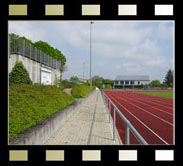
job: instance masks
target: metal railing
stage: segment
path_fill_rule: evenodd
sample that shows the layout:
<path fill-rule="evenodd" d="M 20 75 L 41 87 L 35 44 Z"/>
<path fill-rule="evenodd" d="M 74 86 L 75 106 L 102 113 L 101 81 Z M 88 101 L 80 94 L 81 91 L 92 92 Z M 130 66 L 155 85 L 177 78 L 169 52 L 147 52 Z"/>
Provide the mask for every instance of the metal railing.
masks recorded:
<path fill-rule="evenodd" d="M 26 57 L 32 60 L 36 61 L 40 63 L 48 66 L 55 69 L 60 70 L 61 62 L 60 60 L 57 60 L 53 58 L 47 54 L 46 54 L 39 49 L 37 48 L 32 44 L 28 42 L 24 39 L 19 37 L 14 37 L 10 36 L 9 39 L 9 48 L 10 54 L 18 54 Z"/>
<path fill-rule="evenodd" d="M 130 130 L 131 132 L 136 138 L 140 144 L 144 145 L 148 145 L 146 141 L 144 139 L 139 133 L 133 126 L 126 118 L 117 107 L 107 95 L 102 91 L 101 92 L 102 96 L 109 115 L 109 121 L 110 123 L 111 111 L 111 104 L 113 107 L 113 139 L 115 139 L 116 133 L 116 113 L 118 113 L 118 114 L 125 124 L 126 125 L 125 134 L 125 142 L 128 146 L 130 143 Z"/>

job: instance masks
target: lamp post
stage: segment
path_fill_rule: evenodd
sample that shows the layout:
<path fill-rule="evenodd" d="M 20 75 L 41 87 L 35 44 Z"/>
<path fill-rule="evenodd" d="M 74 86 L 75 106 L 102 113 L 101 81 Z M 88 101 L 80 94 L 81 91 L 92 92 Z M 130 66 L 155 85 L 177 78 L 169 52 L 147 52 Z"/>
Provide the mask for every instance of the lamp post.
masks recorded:
<path fill-rule="evenodd" d="M 92 63 L 91 62 L 92 58 L 91 60 L 92 54 L 92 24 L 94 24 L 94 22 L 90 22 L 90 89 L 92 89 L 92 82 L 91 69 L 92 71 L 91 67 Z"/>

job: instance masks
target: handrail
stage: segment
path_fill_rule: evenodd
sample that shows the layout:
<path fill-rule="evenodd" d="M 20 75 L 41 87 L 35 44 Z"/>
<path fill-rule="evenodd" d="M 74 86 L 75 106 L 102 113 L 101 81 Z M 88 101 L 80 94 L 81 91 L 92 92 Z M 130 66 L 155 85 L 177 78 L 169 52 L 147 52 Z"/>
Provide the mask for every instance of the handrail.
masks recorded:
<path fill-rule="evenodd" d="M 114 111 L 113 114 L 114 114 L 113 121 L 113 137 L 115 140 L 115 132 L 116 116 L 116 110 L 117 112 L 122 119 L 126 125 L 126 132 L 125 136 L 126 144 L 130 145 L 130 136 L 129 129 L 135 137 L 136 137 L 140 144 L 147 145 L 148 145 L 148 144 L 135 128 L 133 126 L 121 112 L 109 97 L 102 91 L 101 92 L 102 96 L 106 107 L 107 107 L 109 115 L 109 122 L 110 120 L 110 112 L 111 104 L 112 104 L 114 109 L 112 110 Z M 109 109 L 108 107 L 109 104 Z M 106 100 L 107 98 L 107 102 Z"/>

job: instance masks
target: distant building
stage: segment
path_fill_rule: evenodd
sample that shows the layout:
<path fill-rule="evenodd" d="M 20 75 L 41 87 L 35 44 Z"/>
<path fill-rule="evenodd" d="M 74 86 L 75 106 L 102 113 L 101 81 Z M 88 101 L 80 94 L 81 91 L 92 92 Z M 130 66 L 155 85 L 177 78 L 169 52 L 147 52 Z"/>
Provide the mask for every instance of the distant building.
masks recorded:
<path fill-rule="evenodd" d="M 88 79 L 81 78 L 77 78 L 81 81 L 87 83 L 88 81 Z"/>
<path fill-rule="evenodd" d="M 146 85 L 150 83 L 150 79 L 148 75 L 117 75 L 119 76 L 115 76 L 117 77 L 115 78 L 113 87 L 116 88 L 123 89 L 127 88 L 131 89 L 136 88 L 143 88 L 145 84 Z"/>

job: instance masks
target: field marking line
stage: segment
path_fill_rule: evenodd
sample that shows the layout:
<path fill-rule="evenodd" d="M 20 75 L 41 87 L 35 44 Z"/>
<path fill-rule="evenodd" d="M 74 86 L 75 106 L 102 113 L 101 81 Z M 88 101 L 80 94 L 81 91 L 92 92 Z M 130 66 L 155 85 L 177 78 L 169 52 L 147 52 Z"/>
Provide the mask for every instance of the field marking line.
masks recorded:
<path fill-rule="evenodd" d="M 158 99 L 157 100 L 155 99 L 155 96 L 153 96 L 152 99 L 150 95 L 147 95 L 150 96 L 150 98 L 149 97 L 148 98 L 145 98 L 145 96 L 143 98 L 142 95 L 145 95 L 145 94 L 139 94 L 141 97 L 139 97 L 137 93 L 131 92 L 136 95 L 135 96 L 137 95 L 139 98 L 144 99 L 145 98 L 145 99 L 149 99 L 149 100 L 156 101 L 156 102 L 162 103 L 162 104 L 167 104 L 167 106 L 172 106 L 173 105 L 173 103 L 171 104 L 171 103 L 168 103 L 161 100 L 159 100 Z M 158 96 L 157 96 L 158 97 Z M 150 98 L 151 98 L 151 99 Z"/>
<path fill-rule="evenodd" d="M 166 123 L 172 126 L 175 126 L 173 124 L 167 121 L 162 118 L 161 118 L 154 114 L 148 111 L 147 111 L 144 109 L 134 104 L 133 103 L 126 100 L 121 97 L 116 96 L 119 98 L 122 98 L 120 99 L 126 101 L 126 102 L 131 104 L 145 112 L 146 112 L 153 116 Z"/>
<path fill-rule="evenodd" d="M 127 98 L 126 96 L 124 97 L 130 100 L 133 100 L 140 103 L 148 106 L 158 110 L 172 116 L 174 116 L 174 114 L 167 112 L 163 110 L 150 105 L 151 104 L 144 103 L 140 101 L 136 100 L 138 99 L 133 99 L 136 97 L 132 97 L 132 98 L 128 96 Z M 121 97 L 122 97 L 122 96 L 121 95 Z"/>
<path fill-rule="evenodd" d="M 126 108 L 122 105 L 115 99 L 113 98 L 115 97 L 112 97 L 113 99 L 114 100 L 121 106 L 129 113 L 137 120 L 150 131 L 156 136 L 163 142 L 168 145 L 170 145 L 162 138 L 149 127 L 145 124 L 138 118 L 133 114 Z"/>
<path fill-rule="evenodd" d="M 146 100 L 146 102 L 149 102 L 167 108 L 167 109 L 172 109 L 172 108 L 170 108 L 170 106 L 165 106 L 160 104 L 160 103 L 154 103 L 155 102 L 155 100 L 149 101 L 149 100 Z M 140 100 L 143 101 L 144 99 L 140 97 L 138 97 L 138 100 Z M 154 102 L 151 102 L 154 101 Z M 135 96 L 134 96 L 135 97 Z M 157 102 L 157 101 L 156 102 Z"/>

